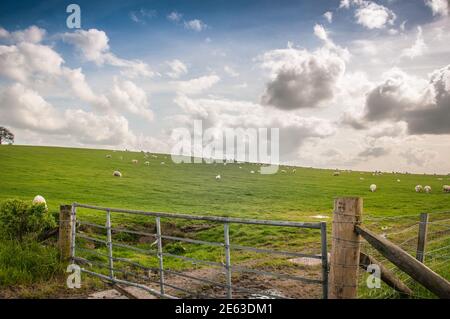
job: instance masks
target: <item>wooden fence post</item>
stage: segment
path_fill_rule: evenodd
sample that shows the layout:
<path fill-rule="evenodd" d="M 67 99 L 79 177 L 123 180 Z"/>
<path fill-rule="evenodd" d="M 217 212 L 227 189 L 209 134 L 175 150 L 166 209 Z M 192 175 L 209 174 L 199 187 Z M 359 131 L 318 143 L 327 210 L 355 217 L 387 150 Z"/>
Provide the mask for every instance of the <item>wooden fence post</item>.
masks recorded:
<path fill-rule="evenodd" d="M 418 239 L 417 250 L 416 255 L 416 259 L 421 262 L 424 263 L 425 258 L 426 240 L 427 242 L 428 223 L 429 217 L 428 213 L 421 213 L 420 216 L 419 230 Z"/>
<path fill-rule="evenodd" d="M 72 226 L 71 215 L 71 211 L 72 205 L 60 205 L 59 224 L 59 235 L 58 242 L 60 253 L 60 257 L 62 261 L 68 261 L 71 256 L 71 245 L 72 237 L 71 230 Z"/>
<path fill-rule="evenodd" d="M 361 222 L 361 218 L 363 207 L 363 200 L 359 197 L 346 197 L 344 198 L 336 198 L 334 202 L 334 206 L 332 230 L 332 242 L 330 263 L 329 284 L 329 297 L 332 299 L 342 299 L 357 298 L 358 275 L 360 254 L 360 243 L 361 239 L 360 235 L 355 232 L 355 226 Z"/>

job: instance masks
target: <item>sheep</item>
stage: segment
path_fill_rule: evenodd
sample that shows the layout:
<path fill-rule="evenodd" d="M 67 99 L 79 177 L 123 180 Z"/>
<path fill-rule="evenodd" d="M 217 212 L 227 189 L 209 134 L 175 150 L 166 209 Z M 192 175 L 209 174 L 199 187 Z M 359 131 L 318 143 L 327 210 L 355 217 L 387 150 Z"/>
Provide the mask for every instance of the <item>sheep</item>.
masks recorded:
<path fill-rule="evenodd" d="M 113 174 L 113 176 L 118 177 L 122 177 L 122 176 L 121 172 L 117 171 L 114 171 Z"/>
<path fill-rule="evenodd" d="M 253 174 L 256 172 L 252 170 L 251 169 L 250 173 Z"/>
<path fill-rule="evenodd" d="M 221 175 L 220 174 L 215 177 L 216 180 L 220 180 L 221 179 Z"/>
<path fill-rule="evenodd" d="M 286 173 L 286 170 L 281 170 L 282 173 Z"/>
<path fill-rule="evenodd" d="M 442 178 L 437 178 L 437 180 L 442 181 L 444 179 Z"/>
<path fill-rule="evenodd" d="M 150 162 L 148 161 L 147 160 L 144 164 L 148 166 L 150 165 Z"/>
<path fill-rule="evenodd" d="M 44 197 L 40 195 L 36 195 L 38 196 L 35 196 L 32 202 L 33 205 L 44 204 L 46 209 L 47 209 L 47 206 L 46 201 Z"/>
<path fill-rule="evenodd" d="M 292 172 L 295 173 L 296 171 L 296 169 L 292 169 Z"/>
<path fill-rule="evenodd" d="M 397 178 L 397 182 L 400 182 L 402 180 L 398 179 Z"/>
<path fill-rule="evenodd" d="M 362 177 L 358 178 L 362 181 L 365 179 Z"/>
<path fill-rule="evenodd" d="M 134 159 L 132 161 L 133 164 L 138 164 L 138 160 Z"/>
<path fill-rule="evenodd" d="M 450 186 L 448 185 L 443 185 L 443 191 L 447 193 L 449 193 L 450 191 Z"/>
<path fill-rule="evenodd" d="M 112 157 L 109 153 L 108 155 L 107 153 L 106 158 L 111 158 Z"/>
<path fill-rule="evenodd" d="M 242 169 L 242 166 L 239 166 L 239 169 Z"/>
<path fill-rule="evenodd" d="M 416 185 L 415 187 L 415 191 L 418 193 L 423 191 L 423 189 L 422 185 Z"/>
<path fill-rule="evenodd" d="M 333 176 L 339 176 L 340 174 L 340 172 L 336 171 L 333 173 Z"/>
<path fill-rule="evenodd" d="M 377 188 L 378 187 L 374 184 L 371 184 L 370 186 L 370 190 L 371 192 L 375 192 Z"/>
<path fill-rule="evenodd" d="M 165 162 L 163 161 L 162 160 L 161 165 L 165 165 Z"/>
<path fill-rule="evenodd" d="M 424 191 L 427 193 L 430 193 L 431 191 L 431 187 L 427 185 L 424 187 Z"/>

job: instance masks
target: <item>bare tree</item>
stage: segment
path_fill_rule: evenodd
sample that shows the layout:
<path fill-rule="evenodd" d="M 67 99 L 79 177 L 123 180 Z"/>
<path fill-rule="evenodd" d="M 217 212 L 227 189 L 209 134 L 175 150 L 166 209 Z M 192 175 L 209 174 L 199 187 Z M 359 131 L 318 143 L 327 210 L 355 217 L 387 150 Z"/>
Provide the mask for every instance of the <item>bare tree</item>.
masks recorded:
<path fill-rule="evenodd" d="M 14 143 L 14 134 L 7 129 L 8 128 L 2 127 L 0 125 L 0 146 L 4 141 L 7 143 Z"/>

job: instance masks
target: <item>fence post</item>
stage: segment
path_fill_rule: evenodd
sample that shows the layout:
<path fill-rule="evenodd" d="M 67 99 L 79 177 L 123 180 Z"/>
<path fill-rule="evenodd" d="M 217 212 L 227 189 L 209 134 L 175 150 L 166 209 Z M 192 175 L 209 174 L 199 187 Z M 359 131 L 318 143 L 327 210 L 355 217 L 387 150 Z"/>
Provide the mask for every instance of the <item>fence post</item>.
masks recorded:
<path fill-rule="evenodd" d="M 60 205 L 59 222 L 59 231 L 58 244 L 60 253 L 60 257 L 62 261 L 67 261 L 71 258 L 72 242 L 72 215 L 71 217 L 72 205 Z"/>
<path fill-rule="evenodd" d="M 111 214 L 110 210 L 106 210 L 106 229 L 107 241 L 108 255 L 108 259 L 110 278 L 112 281 L 114 278 L 114 270 L 113 255 L 113 251 L 111 223 Z"/>
<path fill-rule="evenodd" d="M 160 217 L 156 217 L 157 245 L 158 252 L 157 254 L 159 262 L 160 286 L 160 291 L 161 295 L 165 295 L 165 291 L 164 284 L 165 280 L 164 279 L 164 275 L 163 256 L 162 243 L 161 230 L 161 226 Z"/>
<path fill-rule="evenodd" d="M 225 259 L 225 263 L 227 287 L 227 298 L 230 299 L 232 298 L 232 284 L 231 263 L 230 249 L 229 230 L 229 223 L 224 223 L 224 239 Z"/>
<path fill-rule="evenodd" d="M 321 222 L 321 241 L 322 271 L 322 281 L 323 281 L 322 285 L 323 299 L 328 299 L 328 262 L 327 243 L 326 222 Z"/>
<path fill-rule="evenodd" d="M 418 239 L 417 250 L 416 255 L 416 259 L 424 264 L 427 237 L 428 227 L 429 214 L 427 213 L 421 213 L 420 216 L 419 230 Z"/>
<path fill-rule="evenodd" d="M 359 197 L 345 197 L 343 198 L 335 198 L 334 205 L 332 235 L 332 242 L 330 263 L 329 284 L 329 298 L 336 299 L 342 299 L 357 298 L 358 275 L 360 252 L 360 245 L 361 237 L 355 231 L 355 226 L 361 222 L 361 218 L 363 207 L 363 200 Z"/>

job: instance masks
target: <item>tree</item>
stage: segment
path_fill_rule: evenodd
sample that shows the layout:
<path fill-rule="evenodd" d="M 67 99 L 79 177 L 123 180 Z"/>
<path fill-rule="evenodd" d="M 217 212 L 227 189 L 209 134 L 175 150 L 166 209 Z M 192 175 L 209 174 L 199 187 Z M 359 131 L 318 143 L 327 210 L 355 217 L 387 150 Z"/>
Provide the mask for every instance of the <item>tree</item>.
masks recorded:
<path fill-rule="evenodd" d="M 4 140 L 5 142 L 9 143 L 14 143 L 14 134 L 7 129 L 8 128 L 2 127 L 0 125 L 0 146 Z"/>

